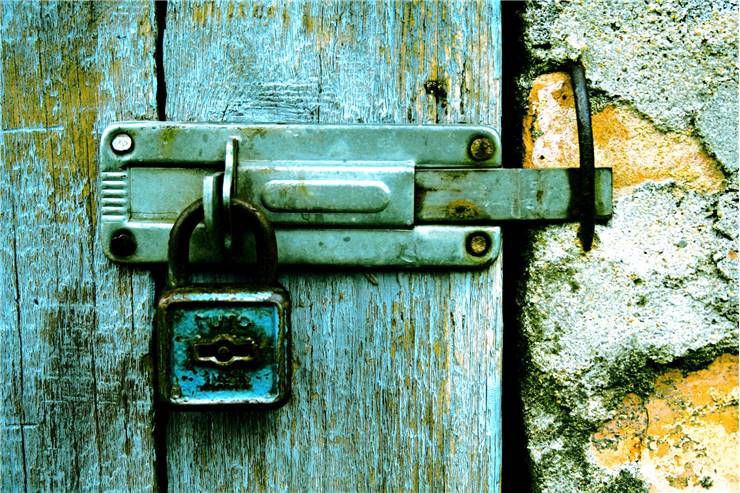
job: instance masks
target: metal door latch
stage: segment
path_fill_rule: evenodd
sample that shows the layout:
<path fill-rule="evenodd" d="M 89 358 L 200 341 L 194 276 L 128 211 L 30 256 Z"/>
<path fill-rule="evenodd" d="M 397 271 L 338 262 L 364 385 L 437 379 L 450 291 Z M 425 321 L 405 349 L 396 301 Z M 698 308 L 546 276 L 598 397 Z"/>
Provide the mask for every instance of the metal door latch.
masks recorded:
<path fill-rule="evenodd" d="M 545 169 L 501 169 L 501 143 L 496 130 L 485 126 L 335 125 L 254 125 L 141 122 L 117 123 L 105 129 L 100 148 L 101 229 L 107 257 L 122 263 L 166 262 L 169 232 L 180 212 L 197 199 L 203 198 L 205 221 L 193 234 L 191 258 L 196 262 L 218 261 L 230 251 L 233 235 L 229 204 L 238 197 L 261 205 L 276 229 L 280 263 L 345 266 L 466 267 L 487 265 L 495 259 L 500 247 L 500 228 L 495 225 L 503 221 L 526 220 L 582 221 L 583 248 L 589 249 L 594 220 L 608 218 L 612 212 L 611 168 L 593 169 L 593 148 L 587 99 L 574 69 L 581 159 L 581 168 Z"/>

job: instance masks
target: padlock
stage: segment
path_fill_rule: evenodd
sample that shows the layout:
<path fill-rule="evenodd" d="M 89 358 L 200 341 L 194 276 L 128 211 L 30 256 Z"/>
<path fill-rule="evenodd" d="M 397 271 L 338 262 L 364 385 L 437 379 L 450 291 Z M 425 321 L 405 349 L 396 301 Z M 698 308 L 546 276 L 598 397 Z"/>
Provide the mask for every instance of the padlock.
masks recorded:
<path fill-rule="evenodd" d="M 160 400 L 174 408 L 193 409 L 204 407 L 243 406 L 273 408 L 283 406 L 290 396 L 290 303 L 287 291 L 277 283 L 277 243 L 271 223 L 260 209 L 247 201 L 233 200 L 232 213 L 235 220 L 248 226 L 254 232 L 256 257 L 256 281 L 252 284 L 230 286 L 220 285 L 191 285 L 188 271 L 190 238 L 195 228 L 204 218 L 203 200 L 198 200 L 182 212 L 171 230 L 168 249 L 168 286 L 159 301 L 157 311 L 158 386 Z"/>

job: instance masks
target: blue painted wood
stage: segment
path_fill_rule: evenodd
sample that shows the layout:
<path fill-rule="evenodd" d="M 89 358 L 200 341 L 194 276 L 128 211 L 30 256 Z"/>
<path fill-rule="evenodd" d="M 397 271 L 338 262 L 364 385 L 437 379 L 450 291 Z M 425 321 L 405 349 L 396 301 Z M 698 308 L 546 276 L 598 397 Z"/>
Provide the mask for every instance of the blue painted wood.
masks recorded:
<path fill-rule="evenodd" d="M 0 165 L 0 356 L 1 490 L 6 491 L 150 491 L 155 488 L 150 345 L 153 287 L 148 272 L 117 267 L 104 258 L 96 237 L 95 154 L 99 131 L 111 120 L 154 117 L 153 10 L 150 4 L 0 4 L 2 31 Z M 172 491 L 401 490 L 496 491 L 500 480 L 501 260 L 483 272 L 300 272 L 281 276 L 293 295 L 294 398 L 286 408 L 272 413 L 173 415 L 168 432 L 169 487 Z M 169 118 L 189 121 L 479 123 L 498 125 L 500 64 L 499 6 L 491 2 L 308 2 L 170 3 L 165 43 Z"/>
<path fill-rule="evenodd" d="M 168 478 L 170 491 L 373 491 L 498 491 L 500 482 L 501 260 L 483 272 L 297 272 L 281 276 L 293 299 L 293 399 L 283 410 L 267 413 L 174 414 L 168 426 Z M 164 45 L 169 119 L 184 121 L 360 123 L 499 123 L 500 59 L 499 3 L 495 2 L 424 2 L 278 1 L 272 2 L 169 3 Z"/>
<path fill-rule="evenodd" d="M 0 2 L 0 120 L 0 394 L 0 491 L 152 491 L 154 487 L 154 458 L 150 345 L 153 287 L 148 271 L 117 267 L 106 259 L 96 238 L 97 199 L 95 195 L 97 142 L 103 128 L 115 119 L 154 119 L 154 21 L 151 3 Z"/>

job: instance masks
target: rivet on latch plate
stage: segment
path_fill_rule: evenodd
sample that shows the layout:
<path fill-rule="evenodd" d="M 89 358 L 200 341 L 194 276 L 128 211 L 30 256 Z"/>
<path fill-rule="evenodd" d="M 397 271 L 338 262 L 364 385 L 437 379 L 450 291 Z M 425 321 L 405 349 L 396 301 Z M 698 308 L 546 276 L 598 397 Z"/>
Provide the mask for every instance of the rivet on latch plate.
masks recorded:
<path fill-rule="evenodd" d="M 111 147 L 114 152 L 118 154 L 126 153 L 132 151 L 134 145 L 133 140 L 129 134 L 122 132 L 115 135 L 111 141 Z"/>
<path fill-rule="evenodd" d="M 490 237 L 486 232 L 477 231 L 468 235 L 466 242 L 466 249 L 471 255 L 479 257 L 484 256 L 490 249 L 492 245 L 492 241 Z"/>
<path fill-rule="evenodd" d="M 494 156 L 495 150 L 495 144 L 488 136 L 477 136 L 471 143 L 469 147 L 469 152 L 472 158 L 477 161 L 485 161 Z"/>

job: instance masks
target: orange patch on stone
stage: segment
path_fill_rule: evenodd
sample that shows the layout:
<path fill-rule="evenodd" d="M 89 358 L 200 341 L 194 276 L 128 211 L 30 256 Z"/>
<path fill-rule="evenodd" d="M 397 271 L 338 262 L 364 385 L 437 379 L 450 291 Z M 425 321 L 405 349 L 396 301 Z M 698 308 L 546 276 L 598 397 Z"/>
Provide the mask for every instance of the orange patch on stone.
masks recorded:
<path fill-rule="evenodd" d="M 651 492 L 738 491 L 738 356 L 726 354 L 719 357 L 706 369 L 684 375 L 678 370 L 670 370 L 657 378 L 653 394 L 646 401 L 634 394 L 628 394 L 612 420 L 606 423 L 592 436 L 591 451 L 597 463 L 607 469 L 618 470 L 627 463 L 638 463 L 643 480 L 650 486 Z"/>
<path fill-rule="evenodd" d="M 688 188 L 706 192 L 715 192 L 723 189 L 725 180 L 717 162 L 706 153 L 695 138 L 680 133 L 663 133 L 629 107 L 610 105 L 592 116 L 596 165 L 600 167 L 612 167 L 615 192 L 623 191 L 646 181 L 675 180 Z M 569 77 L 566 73 L 557 72 L 543 75 L 534 80 L 529 99 L 529 109 L 524 121 L 524 168 L 578 167 L 578 146 L 574 100 Z"/>
<path fill-rule="evenodd" d="M 642 451 L 642 442 L 647 427 L 648 417 L 641 398 L 634 394 L 628 394 L 625 398 L 616 417 L 601 428 L 592 438 L 592 444 L 598 451 L 600 462 L 607 464 L 620 464 L 640 460 Z"/>

